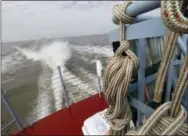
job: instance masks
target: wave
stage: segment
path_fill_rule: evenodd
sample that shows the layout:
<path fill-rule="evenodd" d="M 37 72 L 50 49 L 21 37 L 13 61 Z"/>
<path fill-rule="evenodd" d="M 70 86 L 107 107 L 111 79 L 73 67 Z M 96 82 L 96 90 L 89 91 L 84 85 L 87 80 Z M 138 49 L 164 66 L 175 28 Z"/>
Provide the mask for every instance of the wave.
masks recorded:
<path fill-rule="evenodd" d="M 61 109 L 65 106 L 63 99 L 63 90 L 59 76 L 58 72 L 57 67 L 60 66 L 67 89 L 68 93 L 69 93 L 70 103 L 75 102 L 91 95 L 97 93 L 98 84 L 97 81 L 97 76 L 88 69 L 81 64 L 79 62 L 80 60 L 86 61 L 90 61 L 89 65 L 95 61 L 90 59 L 86 54 L 92 54 L 95 56 L 96 54 L 108 57 L 113 55 L 112 49 L 105 47 L 95 46 L 89 45 L 83 46 L 75 45 L 71 45 L 67 42 L 63 41 L 55 41 L 53 42 L 41 45 L 39 49 L 33 49 L 25 47 L 23 48 L 19 47 L 15 47 L 19 55 L 23 56 L 27 59 L 31 60 L 34 62 L 38 62 L 42 64 L 42 70 L 38 78 L 38 95 L 36 101 L 32 110 L 28 115 L 28 119 L 26 120 L 31 120 L 34 115 L 36 120 L 40 119 L 45 116 L 50 114 L 53 110 L 57 111 Z M 78 73 L 74 73 L 72 69 L 68 69 L 66 65 L 67 61 L 71 59 L 75 60 L 74 56 L 73 55 L 73 50 L 77 52 L 77 56 L 75 56 L 80 58 L 76 60 L 78 63 L 71 61 L 68 63 L 74 63 L 79 65 L 74 67 Z M 50 68 L 50 71 L 46 70 Z M 8 62 L 11 63 L 11 60 Z M 32 122 L 34 121 L 29 121 Z"/>

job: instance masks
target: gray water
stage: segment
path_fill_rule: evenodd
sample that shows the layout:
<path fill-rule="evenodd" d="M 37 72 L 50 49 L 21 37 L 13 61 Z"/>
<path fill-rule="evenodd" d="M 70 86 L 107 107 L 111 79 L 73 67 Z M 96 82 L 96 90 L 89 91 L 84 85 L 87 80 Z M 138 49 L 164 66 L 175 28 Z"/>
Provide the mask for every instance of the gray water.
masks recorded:
<path fill-rule="evenodd" d="M 72 54 L 71 58 L 66 61 L 63 72 L 62 72 L 65 84 L 70 97 L 70 104 L 74 103 L 90 96 L 97 93 L 98 87 L 96 74 L 96 70 L 94 61 L 96 56 L 101 60 L 105 67 L 106 59 L 112 55 L 112 50 L 107 35 L 94 35 L 90 36 L 70 37 L 66 38 L 44 39 L 33 41 L 27 41 L 7 43 L 2 43 L 2 87 L 5 92 L 5 94 L 14 110 L 15 110 L 20 119 L 24 121 L 25 125 L 31 124 L 36 121 L 41 119 L 65 107 L 65 103 L 63 100 L 63 92 L 58 75 L 58 72 L 50 67 L 44 64 L 40 61 L 36 61 L 29 59 L 15 48 L 16 47 L 30 51 L 36 51 L 40 50 L 43 46 L 49 44 L 55 40 L 64 41 L 68 41 Z M 3 103 L 2 104 L 2 118 L 1 125 L 4 125 L 9 122 L 11 118 L 8 112 Z M 17 128 L 15 124 L 1 133 L 6 134 L 14 132 Z"/>

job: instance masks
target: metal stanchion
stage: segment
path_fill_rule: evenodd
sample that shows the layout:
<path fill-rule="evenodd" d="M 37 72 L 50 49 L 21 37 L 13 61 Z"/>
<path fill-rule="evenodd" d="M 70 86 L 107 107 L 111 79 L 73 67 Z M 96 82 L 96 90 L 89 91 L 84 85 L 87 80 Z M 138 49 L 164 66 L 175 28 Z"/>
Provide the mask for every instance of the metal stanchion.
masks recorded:
<path fill-rule="evenodd" d="M 62 85 L 64 96 L 64 97 L 66 104 L 66 105 L 68 109 L 70 105 L 69 104 L 68 97 L 69 99 L 68 95 L 68 91 L 67 93 L 66 87 L 64 83 L 63 78 L 61 71 L 61 67 L 59 66 L 58 65 L 58 70 L 60 78 L 61 83 Z"/>
<path fill-rule="evenodd" d="M 96 59 L 96 69 L 98 82 L 99 92 L 99 96 L 101 97 L 102 88 L 101 83 L 101 78 L 102 72 L 101 74 L 102 68 L 102 66 L 101 61 Z"/>
<path fill-rule="evenodd" d="M 15 112 L 9 103 L 7 98 L 6 98 L 3 90 L 1 88 L 1 96 L 2 100 L 4 103 L 6 107 L 11 115 L 13 119 L 12 121 L 11 121 L 6 125 L 2 128 L 1 127 L 1 131 L 9 126 L 13 123 L 15 122 L 21 131 L 23 129 L 23 125 Z"/>

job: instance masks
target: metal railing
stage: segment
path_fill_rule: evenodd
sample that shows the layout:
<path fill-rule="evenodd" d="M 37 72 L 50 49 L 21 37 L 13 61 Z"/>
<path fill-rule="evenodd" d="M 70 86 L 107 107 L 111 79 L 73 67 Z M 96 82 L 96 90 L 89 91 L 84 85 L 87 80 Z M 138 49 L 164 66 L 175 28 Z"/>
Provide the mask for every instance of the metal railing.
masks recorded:
<path fill-rule="evenodd" d="M 15 121 L 17 125 L 20 130 L 24 129 L 23 128 L 23 126 L 21 122 L 13 108 L 12 108 L 10 104 L 5 96 L 4 92 L 1 88 L 1 98 L 3 102 L 6 106 L 8 110 L 11 115 L 11 116 L 13 119 L 8 123 L 2 127 L 1 126 L 1 131 L 2 131 L 7 128 L 7 127 L 11 125 L 12 125 Z"/>

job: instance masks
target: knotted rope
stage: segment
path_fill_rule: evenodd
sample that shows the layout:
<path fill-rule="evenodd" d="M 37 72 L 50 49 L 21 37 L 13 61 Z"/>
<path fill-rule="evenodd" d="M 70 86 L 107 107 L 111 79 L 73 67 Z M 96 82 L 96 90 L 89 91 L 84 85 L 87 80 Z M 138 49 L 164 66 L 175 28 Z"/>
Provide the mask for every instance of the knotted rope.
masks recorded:
<path fill-rule="evenodd" d="M 138 65 L 138 60 L 136 56 L 129 48 L 131 44 L 130 41 L 125 40 L 125 24 L 129 24 L 133 23 L 134 19 L 125 14 L 124 12 L 127 8 L 132 2 L 129 1 L 122 4 L 114 5 L 113 9 L 115 16 L 119 19 L 120 31 L 120 46 L 116 51 L 113 58 L 110 61 L 107 65 L 104 71 L 104 91 L 105 97 L 109 105 L 109 107 L 106 113 L 106 118 L 109 120 L 111 128 L 110 129 L 110 135 L 124 135 L 126 131 L 126 129 L 132 117 L 131 111 L 126 97 L 128 92 L 128 86 L 132 76 L 133 70 L 137 69 Z M 125 53 L 125 55 L 122 54 Z"/>
<path fill-rule="evenodd" d="M 176 87 L 174 90 L 172 101 L 170 102 L 165 103 L 158 108 L 149 118 L 147 121 L 145 121 L 143 125 L 139 130 L 135 131 L 131 131 L 126 134 L 127 135 L 170 135 L 179 134 L 188 135 L 188 125 L 183 123 L 187 117 L 187 113 L 183 106 L 181 105 L 181 101 L 186 87 L 188 83 L 188 56 L 185 56 L 184 61 L 184 63 L 179 76 Z M 173 21 L 178 22 L 179 20 L 183 20 L 184 19 L 175 20 L 171 19 L 174 17 L 170 17 L 169 20 L 163 17 L 165 23 L 168 27 L 172 31 L 167 42 L 167 45 L 165 53 L 165 57 L 162 63 L 167 62 L 169 62 L 170 57 L 168 56 L 172 55 L 172 54 L 168 52 L 169 51 L 174 52 L 170 48 L 171 45 L 173 49 L 177 38 L 179 32 L 188 32 L 187 30 L 182 30 L 187 28 L 188 25 L 186 23 L 179 28 L 177 27 L 181 25 L 177 25 L 173 30 L 173 25 Z M 155 90 L 158 94 L 155 95 L 155 100 L 160 101 L 160 92 L 163 88 L 157 85 L 161 86 L 162 83 L 159 84 L 159 80 L 165 81 L 162 79 L 158 78 L 163 75 L 164 76 L 166 69 L 165 64 L 161 64 L 161 66 L 159 72 L 157 83 L 156 90 Z M 161 1 L 161 10 L 162 16 L 167 13 L 163 12 L 165 11 L 169 11 L 165 8 L 169 8 L 171 9 L 175 6 L 172 4 L 179 4 L 179 2 L 175 0 L 170 0 L 172 1 Z M 172 16 L 177 14 L 173 13 L 175 14 L 168 13 Z M 181 11 L 178 9 L 174 9 L 179 11 Z M 168 48 L 170 49 L 167 51 L 167 47 Z M 162 89 L 158 91 L 157 89 Z M 183 1 L 181 2 L 186 2 L 187 1 Z M 166 54 L 170 54 L 170 55 L 166 55 Z M 174 37 L 174 39 L 171 38 Z M 170 117 L 169 115 L 170 112 Z"/>

